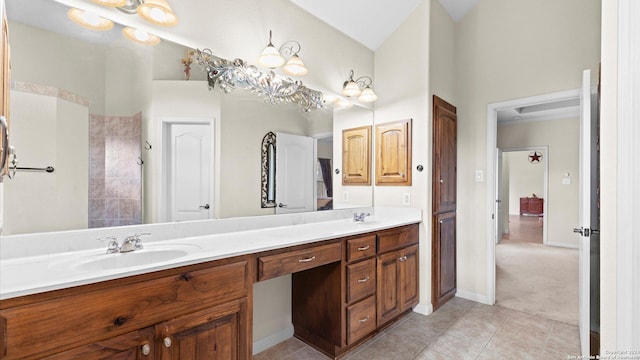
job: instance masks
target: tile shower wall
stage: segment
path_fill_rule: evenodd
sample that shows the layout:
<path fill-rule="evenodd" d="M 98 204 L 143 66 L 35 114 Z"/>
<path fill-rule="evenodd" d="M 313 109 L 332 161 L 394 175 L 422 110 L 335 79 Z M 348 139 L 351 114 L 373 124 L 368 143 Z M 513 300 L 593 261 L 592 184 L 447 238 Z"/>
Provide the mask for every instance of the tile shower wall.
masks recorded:
<path fill-rule="evenodd" d="M 89 148 L 90 152 L 89 175 L 89 228 L 140 224 L 142 215 L 142 183 L 141 179 L 142 167 L 139 163 L 141 148 L 141 112 L 131 116 L 116 116 L 90 115 L 90 139 Z"/>

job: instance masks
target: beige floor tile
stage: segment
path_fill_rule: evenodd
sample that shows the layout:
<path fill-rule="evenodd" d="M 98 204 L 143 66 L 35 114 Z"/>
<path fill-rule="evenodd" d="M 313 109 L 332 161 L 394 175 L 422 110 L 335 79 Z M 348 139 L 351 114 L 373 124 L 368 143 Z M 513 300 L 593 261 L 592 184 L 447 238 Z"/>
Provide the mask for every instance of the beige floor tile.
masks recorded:
<path fill-rule="evenodd" d="M 300 340 L 294 337 L 292 337 L 258 354 L 266 357 L 266 359 L 275 360 L 281 360 L 308 346 Z"/>
<path fill-rule="evenodd" d="M 310 347 L 306 346 L 300 350 L 285 358 L 282 360 L 326 360 L 331 358 L 314 349 Z"/>
<path fill-rule="evenodd" d="M 536 345 L 544 345 L 552 326 L 552 321 L 541 317 L 516 311 L 512 311 L 499 329 L 496 335 L 504 335 L 513 338 L 519 339 L 524 339 Z"/>
<path fill-rule="evenodd" d="M 442 354 L 427 348 L 417 355 L 413 360 L 459 360 L 458 358 Z"/>
<path fill-rule="evenodd" d="M 542 356 L 538 359 L 545 360 L 565 360 L 570 359 L 569 355 L 573 355 L 575 356 L 578 354 L 566 354 L 562 352 L 556 352 L 552 350 L 545 349 L 542 354 Z M 581 357 L 577 357 L 575 358 L 579 358 Z"/>
<path fill-rule="evenodd" d="M 496 318 L 494 319 L 482 316 L 472 314 L 468 314 L 455 321 L 449 328 L 445 330 L 444 334 L 455 336 L 461 338 L 471 338 L 484 343 L 488 343 L 497 331 L 502 321 L 502 320 Z"/>
<path fill-rule="evenodd" d="M 488 305 L 477 303 L 464 315 L 475 315 L 487 317 L 501 322 L 505 320 L 512 311 L 513 310 L 497 305 Z"/>
<path fill-rule="evenodd" d="M 543 345 L 539 344 L 535 344 L 525 339 L 519 338 L 515 338 L 502 334 L 497 335 L 492 338 L 480 355 L 479 359 L 507 359 L 530 360 L 534 360 L 538 359 L 543 349 Z"/>
<path fill-rule="evenodd" d="M 475 359 L 481 352 L 486 344 L 486 342 L 479 341 L 469 338 L 461 338 L 445 334 L 437 338 L 428 348 L 428 349 L 453 358 L 461 360 L 470 359 Z"/>
<path fill-rule="evenodd" d="M 409 337 L 394 333 L 387 333 L 368 345 L 363 350 L 348 358 L 350 360 L 371 360 L 375 359 L 394 360 L 401 360 L 412 359 L 425 348 L 426 345 L 420 343 Z"/>
<path fill-rule="evenodd" d="M 545 345 L 545 350 L 547 350 L 568 355 L 575 355 L 580 354 L 580 347 L 579 330 L 578 326 L 566 324 L 561 322 L 553 321 L 550 334 Z"/>

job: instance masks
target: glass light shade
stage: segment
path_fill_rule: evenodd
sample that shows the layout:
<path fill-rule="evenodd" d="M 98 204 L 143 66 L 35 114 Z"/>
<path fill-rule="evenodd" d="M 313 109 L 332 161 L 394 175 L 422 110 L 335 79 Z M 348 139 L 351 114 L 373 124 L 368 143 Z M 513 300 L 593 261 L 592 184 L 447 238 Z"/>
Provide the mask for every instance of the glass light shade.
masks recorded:
<path fill-rule="evenodd" d="M 345 109 L 353 107 L 353 103 L 343 99 L 338 99 L 335 105 L 336 108 Z"/>
<path fill-rule="evenodd" d="M 355 96 L 359 96 L 361 93 L 361 91 L 357 83 L 356 84 L 353 80 L 349 80 L 344 83 L 342 92 L 344 96 L 350 97 Z"/>
<path fill-rule="evenodd" d="M 286 62 L 282 57 L 277 49 L 270 43 L 262 52 L 258 59 L 258 62 L 261 66 L 269 68 L 277 68 L 282 66 Z"/>
<path fill-rule="evenodd" d="M 283 67 L 283 71 L 288 74 L 294 76 L 302 76 L 307 75 L 308 71 L 301 59 L 297 55 L 293 55 L 287 62 Z"/>
<path fill-rule="evenodd" d="M 137 29 L 130 27 L 125 27 L 122 31 L 124 36 L 130 40 L 145 45 L 156 45 L 160 42 L 160 38 L 143 30 Z"/>
<path fill-rule="evenodd" d="M 127 4 L 127 0 L 93 0 L 93 2 L 104 6 L 113 7 L 122 7 L 126 5 Z"/>
<path fill-rule="evenodd" d="M 323 94 L 323 101 L 327 104 L 333 104 L 338 101 L 338 97 L 335 96 L 330 94 Z"/>
<path fill-rule="evenodd" d="M 89 29 L 94 30 L 104 31 L 112 29 L 114 25 L 112 21 L 82 10 L 76 8 L 72 8 L 67 12 L 68 16 L 71 20 L 77 24 Z"/>
<path fill-rule="evenodd" d="M 362 92 L 358 99 L 359 101 L 364 102 L 373 102 L 377 100 L 378 98 L 377 96 L 372 89 L 368 86 L 362 91 Z"/>
<path fill-rule="evenodd" d="M 142 18 L 154 24 L 164 26 L 173 26 L 177 25 L 178 21 L 176 14 L 174 13 L 166 0 L 146 0 L 142 5 L 138 7 L 137 12 Z"/>

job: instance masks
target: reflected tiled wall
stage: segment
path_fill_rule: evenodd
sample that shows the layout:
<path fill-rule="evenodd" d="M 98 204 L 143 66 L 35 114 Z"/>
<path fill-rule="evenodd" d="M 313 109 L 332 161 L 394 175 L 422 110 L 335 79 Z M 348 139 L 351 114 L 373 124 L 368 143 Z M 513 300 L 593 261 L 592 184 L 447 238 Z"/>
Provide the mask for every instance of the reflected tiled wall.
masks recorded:
<path fill-rule="evenodd" d="M 90 115 L 90 135 L 89 214 L 89 228 L 111 226 L 132 225 L 141 223 L 142 209 L 142 195 L 141 180 L 142 166 L 138 164 L 141 148 L 141 112 L 131 116 L 116 116 Z"/>

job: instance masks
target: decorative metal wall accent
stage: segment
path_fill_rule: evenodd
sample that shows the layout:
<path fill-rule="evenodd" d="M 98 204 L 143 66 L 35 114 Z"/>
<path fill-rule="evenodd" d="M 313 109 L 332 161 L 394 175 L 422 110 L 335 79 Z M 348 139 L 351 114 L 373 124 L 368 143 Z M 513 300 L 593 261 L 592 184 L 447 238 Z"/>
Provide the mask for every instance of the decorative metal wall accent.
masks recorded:
<path fill-rule="evenodd" d="M 276 159 L 275 155 L 276 151 L 276 135 L 272 132 L 268 132 L 264 137 L 262 141 L 261 154 L 262 163 L 261 172 L 261 208 L 271 208 L 276 206 L 275 197 L 276 186 L 275 182 L 276 164 Z"/>
<path fill-rule="evenodd" d="M 231 61 L 215 57 L 210 49 L 197 50 L 196 51 L 196 61 L 205 68 L 210 89 L 214 88 L 216 84 L 227 94 L 238 88 L 246 90 L 266 98 L 265 102 L 273 104 L 280 104 L 293 103 L 298 104 L 301 109 L 306 112 L 317 109 L 322 108 L 323 94 L 319 91 L 310 89 L 303 85 L 301 81 L 295 81 L 289 78 L 281 79 L 272 71 L 263 73 L 255 66 L 246 64 L 242 59 L 236 59 Z"/>

